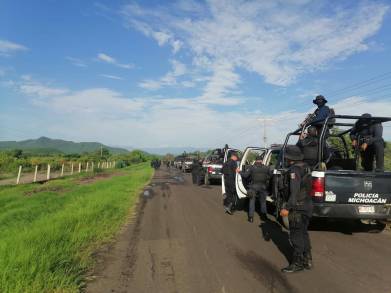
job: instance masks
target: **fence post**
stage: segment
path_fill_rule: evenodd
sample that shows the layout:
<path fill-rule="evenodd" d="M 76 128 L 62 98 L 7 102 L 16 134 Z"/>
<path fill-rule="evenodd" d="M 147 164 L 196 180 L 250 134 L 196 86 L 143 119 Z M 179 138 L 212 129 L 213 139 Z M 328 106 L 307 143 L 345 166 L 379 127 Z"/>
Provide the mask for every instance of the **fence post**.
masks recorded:
<path fill-rule="evenodd" d="M 62 164 L 61 175 L 60 174 L 61 178 L 64 174 L 64 163 Z"/>
<path fill-rule="evenodd" d="M 88 172 L 89 166 L 89 162 L 87 162 L 86 165 L 86 172 Z"/>
<path fill-rule="evenodd" d="M 22 170 L 22 166 L 20 165 L 18 170 L 18 174 L 16 182 L 16 184 L 19 184 L 20 179 Z"/>
<path fill-rule="evenodd" d="M 36 182 L 37 181 L 37 177 L 38 165 L 36 165 L 35 168 L 34 177 L 33 182 Z"/>
<path fill-rule="evenodd" d="M 51 168 L 50 164 L 48 164 L 47 169 L 47 180 L 50 180 L 50 174 Z"/>
<path fill-rule="evenodd" d="M 71 175 L 73 175 L 74 171 L 74 164 L 72 161 L 71 166 Z"/>
<path fill-rule="evenodd" d="M 94 162 L 92 162 L 91 165 L 91 170 L 93 173 L 94 169 Z"/>
<path fill-rule="evenodd" d="M 97 167 L 99 170 L 100 166 L 100 162 L 99 160 Z"/>
<path fill-rule="evenodd" d="M 79 166 L 78 173 L 81 173 L 81 163 L 79 163 Z"/>
<path fill-rule="evenodd" d="M 113 167 L 114 169 L 116 165 L 116 161 L 114 161 L 113 163 Z"/>

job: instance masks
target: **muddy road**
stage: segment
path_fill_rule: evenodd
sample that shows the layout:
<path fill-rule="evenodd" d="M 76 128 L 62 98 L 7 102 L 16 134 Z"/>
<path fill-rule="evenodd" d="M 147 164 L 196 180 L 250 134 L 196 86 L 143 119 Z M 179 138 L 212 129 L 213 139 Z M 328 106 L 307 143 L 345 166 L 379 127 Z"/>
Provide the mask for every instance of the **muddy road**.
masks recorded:
<path fill-rule="evenodd" d="M 258 219 L 251 224 L 247 222 L 246 211 L 240 211 L 231 216 L 222 211 L 220 186 L 192 186 L 190 175 L 185 175 L 175 170 L 170 171 L 164 170 L 157 171 L 149 189 L 144 195 L 138 207 L 138 212 L 132 223 L 125 227 L 115 244 L 97 255 L 98 262 L 93 281 L 88 284 L 86 292 L 204 292 L 239 292 L 243 293 L 250 292 L 364 292 L 391 293 L 391 233 L 387 231 L 380 234 L 371 234 L 351 226 L 336 224 L 331 225 L 317 224 L 310 231 L 313 248 L 314 270 L 288 275 L 281 273 L 280 269 L 286 265 L 291 253 L 287 232 L 272 220 L 261 225 Z M 271 240 L 265 241 L 263 235 L 268 235 Z"/>

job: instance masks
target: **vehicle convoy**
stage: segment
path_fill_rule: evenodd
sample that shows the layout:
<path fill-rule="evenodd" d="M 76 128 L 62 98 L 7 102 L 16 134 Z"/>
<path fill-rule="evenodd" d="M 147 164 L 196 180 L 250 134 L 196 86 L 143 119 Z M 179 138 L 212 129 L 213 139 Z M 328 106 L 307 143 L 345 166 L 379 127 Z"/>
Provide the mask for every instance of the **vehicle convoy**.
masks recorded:
<path fill-rule="evenodd" d="M 313 217 L 321 218 L 361 220 L 366 222 L 375 223 L 380 227 L 385 227 L 381 222 L 391 219 L 391 172 L 367 171 L 360 170 L 359 159 L 359 154 L 352 149 L 347 140 L 350 132 L 356 120 L 361 118 L 360 116 L 334 115 L 321 122 L 319 137 L 317 164 L 311 168 L 312 182 L 312 188 L 311 195 L 314 207 L 313 212 Z M 308 124 L 288 134 L 283 145 L 268 148 L 250 147 L 245 150 L 239 168 L 243 170 L 254 162 L 254 154 L 263 156 L 263 163 L 274 168 L 272 178 L 269 185 L 269 194 L 268 201 L 272 202 L 276 208 L 276 215 L 278 215 L 283 203 L 287 200 L 289 189 L 288 165 L 284 158 L 285 149 L 292 138 L 295 138 L 294 143 L 296 143 L 299 137 L 312 124 Z M 236 189 L 239 198 L 245 198 L 247 194 L 247 184 L 238 173 L 236 179 Z M 391 121 L 389 117 L 371 117 L 372 123 L 382 123 Z M 283 219 L 284 225 L 288 223 L 287 219 Z"/>

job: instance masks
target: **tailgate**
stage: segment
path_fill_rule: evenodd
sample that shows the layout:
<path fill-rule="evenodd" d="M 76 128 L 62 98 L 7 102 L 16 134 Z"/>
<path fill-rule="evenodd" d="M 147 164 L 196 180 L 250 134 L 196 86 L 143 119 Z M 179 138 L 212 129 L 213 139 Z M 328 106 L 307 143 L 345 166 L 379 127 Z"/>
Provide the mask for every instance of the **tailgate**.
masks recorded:
<path fill-rule="evenodd" d="M 370 172 L 344 171 L 326 171 L 325 178 L 325 202 L 331 202 L 343 204 L 368 204 L 372 205 L 389 204 L 391 203 L 391 172 L 378 173 Z"/>

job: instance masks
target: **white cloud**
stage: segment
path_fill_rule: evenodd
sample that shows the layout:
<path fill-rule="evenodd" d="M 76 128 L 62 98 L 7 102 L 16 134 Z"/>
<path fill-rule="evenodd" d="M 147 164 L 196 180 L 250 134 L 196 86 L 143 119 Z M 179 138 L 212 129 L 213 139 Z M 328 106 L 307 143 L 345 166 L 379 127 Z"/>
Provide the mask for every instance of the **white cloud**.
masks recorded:
<path fill-rule="evenodd" d="M 74 66 L 81 67 L 87 67 L 87 64 L 82 60 L 78 58 L 70 57 L 69 56 L 65 58 L 67 59 L 67 60 L 71 62 Z"/>
<path fill-rule="evenodd" d="M 266 83 L 281 86 L 286 86 L 293 83 L 304 73 L 324 69 L 332 63 L 362 51 L 368 50 L 371 37 L 377 33 L 383 22 L 385 13 L 389 10 L 389 6 L 378 2 L 359 1 L 349 8 L 341 9 L 337 6 L 333 8 L 326 2 L 316 4 L 306 0 L 296 1 L 248 1 L 210 0 L 205 3 L 180 1 L 172 5 L 174 9 L 158 7 L 144 9 L 141 5 L 133 4 L 124 6 L 121 11 L 127 26 L 131 27 L 156 40 L 159 46 L 180 42 L 179 48 L 191 54 L 194 66 L 210 78 L 199 100 L 213 102 L 229 99 L 240 81 L 239 69 L 255 73 L 263 78 Z M 149 88 L 160 88 L 160 83 L 156 81 L 149 81 L 142 84 Z"/>
<path fill-rule="evenodd" d="M 61 88 L 53 87 L 49 85 L 43 84 L 39 82 L 33 80 L 31 76 L 27 75 L 24 75 L 21 77 L 22 81 L 20 82 L 15 82 L 15 85 L 18 90 L 22 93 L 31 96 L 45 97 L 49 97 L 61 95 L 65 94 L 69 92 L 69 90 L 65 88 Z"/>
<path fill-rule="evenodd" d="M 28 48 L 20 44 L 15 43 L 7 40 L 1 40 L 0 38 L 0 56 L 9 56 L 14 53 L 28 50 Z"/>
<path fill-rule="evenodd" d="M 141 100 L 129 99 L 124 97 L 118 92 L 105 88 L 91 88 L 93 89 L 88 89 L 54 97 L 54 98 L 42 100 L 43 99 L 35 100 L 36 104 L 46 106 L 53 110 L 57 111 L 60 113 L 73 114 L 72 117 L 82 117 L 85 115 L 94 115 L 97 120 L 112 118 L 110 119 L 122 119 L 125 117 L 130 117 L 136 115 L 135 111 L 141 110 L 144 104 Z"/>
<path fill-rule="evenodd" d="M 139 86 L 146 89 L 152 90 L 156 90 L 166 86 L 173 86 L 178 84 L 176 79 L 187 73 L 187 70 L 186 65 L 177 60 L 171 60 L 171 70 L 158 80 L 145 80 L 140 83 Z"/>
<path fill-rule="evenodd" d="M 122 80 L 124 79 L 120 77 L 115 75 L 104 74 L 100 74 L 100 76 L 110 79 L 118 80 Z"/>
<path fill-rule="evenodd" d="M 130 69 L 134 67 L 134 65 L 132 64 L 127 64 L 119 63 L 115 58 L 104 53 L 100 53 L 97 55 L 97 59 L 103 62 L 114 65 L 115 66 L 126 69 Z"/>

